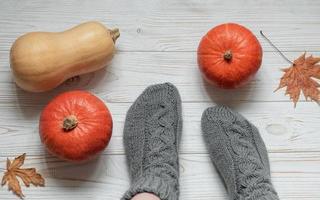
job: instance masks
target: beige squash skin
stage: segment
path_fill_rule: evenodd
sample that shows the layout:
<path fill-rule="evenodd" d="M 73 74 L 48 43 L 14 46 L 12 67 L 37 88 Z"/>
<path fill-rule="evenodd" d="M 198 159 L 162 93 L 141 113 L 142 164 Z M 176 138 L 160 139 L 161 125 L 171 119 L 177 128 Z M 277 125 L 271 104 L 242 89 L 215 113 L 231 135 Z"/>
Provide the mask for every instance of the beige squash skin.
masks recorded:
<path fill-rule="evenodd" d="M 98 22 L 86 22 L 66 31 L 54 33 L 52 32 L 34 32 L 28 33 L 18 38 L 11 47 L 10 56 L 10 65 L 13 73 L 14 79 L 18 86 L 25 90 L 33 92 L 41 92 L 50 90 L 56 87 L 69 78 L 79 75 L 95 71 L 104 67 L 113 57 L 115 49 L 114 42 L 119 36 L 119 31 L 116 29 L 111 31 Z"/>

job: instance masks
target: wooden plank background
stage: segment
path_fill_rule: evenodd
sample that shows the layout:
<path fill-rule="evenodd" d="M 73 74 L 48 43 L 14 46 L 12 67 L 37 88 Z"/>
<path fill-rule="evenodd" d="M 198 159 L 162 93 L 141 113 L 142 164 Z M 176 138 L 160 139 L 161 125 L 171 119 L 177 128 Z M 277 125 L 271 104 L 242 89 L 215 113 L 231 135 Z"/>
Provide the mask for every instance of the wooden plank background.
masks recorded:
<path fill-rule="evenodd" d="M 63 1 L 10 0 L 0 2 L 0 170 L 4 172 L 6 157 L 11 158 L 25 152 L 28 156 L 25 165 L 39 169 L 46 179 L 46 188 L 22 187 L 27 199 L 76 199 L 114 200 L 120 198 L 129 185 L 122 140 L 122 133 L 126 111 L 139 94 L 150 84 L 165 82 L 171 82 L 177 86 L 182 96 L 184 125 L 181 146 L 181 200 L 219 200 L 228 199 L 222 183 L 209 159 L 201 137 L 200 117 L 204 109 L 215 104 L 225 104 L 242 113 L 258 127 L 269 151 L 273 181 L 282 200 L 296 200 L 301 199 L 320 200 L 320 127 L 319 106 L 312 102 L 307 102 L 302 98 L 295 110 L 283 90 L 273 93 L 282 74 L 280 69 L 289 66 L 259 34 L 260 29 L 292 60 L 305 51 L 320 57 L 320 1 L 308 0 L 259 0 L 218 1 L 214 0 L 173 0 L 169 1 L 157 0 L 129 0 Z M 8 59 L 11 44 L 21 34 L 32 31 L 61 31 L 87 20 L 98 20 L 108 26 L 120 28 L 121 35 L 117 43 L 117 54 L 109 67 L 98 72 L 82 76 L 80 80 L 65 83 L 51 92 L 35 94 L 22 91 L 12 81 Z M 38 122 L 39 114 L 46 103 L 57 94 L 72 89 L 85 89 L 91 91 L 105 101 L 113 114 L 114 124 L 113 136 L 109 146 L 97 160 L 78 165 L 64 162 L 48 154 L 41 145 L 38 134 Z M 234 91 L 227 91 L 216 89 L 204 83 L 197 68 L 196 59 L 196 51 L 200 38 L 212 27 L 223 22 L 238 22 L 250 28 L 262 44 L 264 51 L 264 57 L 262 67 L 253 81 L 245 87 Z M 3 187 L 0 191 L 0 199 L 18 199 Z"/>

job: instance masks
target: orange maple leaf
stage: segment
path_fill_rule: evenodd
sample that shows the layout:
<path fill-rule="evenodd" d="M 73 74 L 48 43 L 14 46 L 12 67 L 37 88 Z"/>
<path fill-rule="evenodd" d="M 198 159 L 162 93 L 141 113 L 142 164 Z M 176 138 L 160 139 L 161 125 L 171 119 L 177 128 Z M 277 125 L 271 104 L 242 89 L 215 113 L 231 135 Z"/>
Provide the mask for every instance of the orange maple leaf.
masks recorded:
<path fill-rule="evenodd" d="M 286 94 L 289 94 L 290 98 L 294 103 L 295 108 L 299 99 L 301 90 L 307 100 L 310 99 L 315 102 L 320 103 L 320 91 L 319 89 L 320 85 L 316 79 L 320 80 L 320 65 L 316 65 L 320 61 L 320 57 L 313 57 L 312 55 L 306 58 L 306 52 L 299 57 L 299 58 L 294 61 L 292 66 L 288 68 L 281 70 L 285 72 L 280 81 L 279 87 L 275 91 L 280 89 L 286 87 Z"/>
<path fill-rule="evenodd" d="M 6 165 L 7 170 L 4 175 L 2 179 L 1 184 L 3 187 L 7 182 L 8 184 L 8 189 L 13 191 L 15 194 L 21 198 L 25 197 L 24 196 L 22 192 L 20 184 L 17 178 L 18 177 L 22 180 L 24 184 L 28 187 L 32 184 L 36 186 L 44 186 L 45 181 L 44 180 L 40 174 L 38 174 L 34 168 L 20 168 L 24 163 L 25 158 L 26 154 L 25 153 L 15 158 L 12 162 L 7 158 L 7 167 Z"/>

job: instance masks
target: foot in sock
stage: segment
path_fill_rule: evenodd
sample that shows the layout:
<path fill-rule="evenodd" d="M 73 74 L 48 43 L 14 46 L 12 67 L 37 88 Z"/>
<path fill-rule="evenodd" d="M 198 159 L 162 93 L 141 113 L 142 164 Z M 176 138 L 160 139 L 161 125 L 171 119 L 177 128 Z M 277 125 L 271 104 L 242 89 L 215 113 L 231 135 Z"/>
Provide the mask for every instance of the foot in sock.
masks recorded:
<path fill-rule="evenodd" d="M 202 116 L 202 129 L 205 141 L 212 161 L 216 167 L 224 182 L 231 200 L 277 200 L 279 199 L 270 179 L 270 173 L 269 162 L 266 147 L 256 127 L 249 122 L 241 115 L 223 106 L 217 106 L 206 109 Z"/>
<path fill-rule="evenodd" d="M 131 199 L 137 194 L 146 192 L 154 194 L 162 200 L 177 200 L 179 195 L 179 180 L 178 146 L 182 123 L 181 118 L 181 102 L 179 94 L 176 88 L 170 83 L 149 86 L 138 98 L 130 108 L 127 113 L 124 130 L 124 143 L 128 166 L 131 179 L 131 187 L 124 195 L 122 200 L 127 200 Z"/>

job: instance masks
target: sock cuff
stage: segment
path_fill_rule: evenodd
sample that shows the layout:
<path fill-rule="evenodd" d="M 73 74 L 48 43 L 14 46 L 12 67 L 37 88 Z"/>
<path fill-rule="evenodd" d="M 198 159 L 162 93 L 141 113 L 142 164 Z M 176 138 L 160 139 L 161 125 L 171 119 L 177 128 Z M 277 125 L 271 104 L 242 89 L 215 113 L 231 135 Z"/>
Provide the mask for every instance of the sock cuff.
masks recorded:
<path fill-rule="evenodd" d="M 133 183 L 131 185 L 130 189 L 126 192 L 121 200 L 130 200 L 136 195 L 140 193 L 151 193 L 157 196 L 162 200 L 177 200 L 179 195 L 177 189 L 174 189 L 175 185 L 164 179 L 160 177 L 156 176 L 148 175 L 149 176 L 142 177 Z"/>

